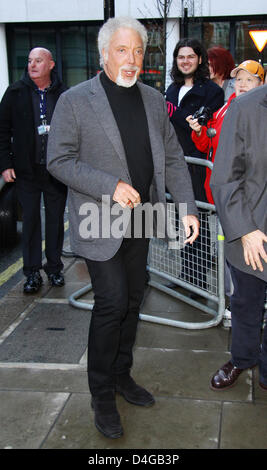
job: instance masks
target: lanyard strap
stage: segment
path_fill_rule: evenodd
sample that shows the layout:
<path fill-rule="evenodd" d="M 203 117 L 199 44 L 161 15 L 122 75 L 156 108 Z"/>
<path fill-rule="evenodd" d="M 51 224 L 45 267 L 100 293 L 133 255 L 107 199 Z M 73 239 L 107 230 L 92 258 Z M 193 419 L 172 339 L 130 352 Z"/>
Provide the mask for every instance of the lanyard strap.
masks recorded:
<path fill-rule="evenodd" d="M 47 90 L 39 90 L 38 88 L 37 92 L 39 96 L 40 102 L 40 119 L 43 120 L 46 118 L 47 106 Z"/>

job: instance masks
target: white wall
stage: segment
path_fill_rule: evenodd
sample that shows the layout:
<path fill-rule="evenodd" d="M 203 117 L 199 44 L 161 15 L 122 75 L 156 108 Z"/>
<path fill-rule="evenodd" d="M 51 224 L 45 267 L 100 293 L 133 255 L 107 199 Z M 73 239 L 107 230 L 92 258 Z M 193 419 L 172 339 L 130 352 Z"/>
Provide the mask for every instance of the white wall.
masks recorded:
<path fill-rule="evenodd" d="M 166 62 L 166 71 L 165 90 L 171 83 L 170 72 L 172 67 L 173 59 L 173 52 L 178 41 L 180 36 L 179 26 L 179 22 L 175 19 L 169 19 L 167 23 L 167 41 Z"/>
<path fill-rule="evenodd" d="M 1 99 L 6 89 L 9 84 L 8 67 L 7 52 L 6 43 L 5 26 L 4 24 L 0 24 L 0 62 L 1 66 L 0 81 L 0 99 Z"/>
<path fill-rule="evenodd" d="M 103 20 L 103 0 L 0 0 L 0 22 L 4 23 L 8 22 L 63 21 L 96 20 Z M 255 0 L 251 1 L 247 0 L 183 0 L 184 7 L 188 7 L 188 12 L 190 16 L 194 4 L 194 16 L 218 16 L 267 14 L 267 0 Z M 160 17 L 156 4 L 156 0 L 115 0 L 115 13 L 117 16 L 128 15 L 138 18 L 155 18 Z M 175 18 L 181 16 L 181 10 L 182 0 L 172 0 L 171 8 L 169 18 Z"/>
<path fill-rule="evenodd" d="M 188 13 L 190 17 L 194 11 L 194 16 L 213 16 L 246 15 L 267 14 L 267 0 L 255 0 L 251 1 L 247 0 L 222 0 L 182 0 L 172 0 L 169 16 L 171 18 L 175 18 L 181 16 L 182 5 L 188 8 Z M 115 0 L 115 15 L 129 15 L 138 18 L 153 18 L 160 17 L 157 7 L 157 3 L 156 0 Z"/>
<path fill-rule="evenodd" d="M 255 0 L 251 1 L 247 0 L 225 0 L 221 1 L 217 0 L 202 0 L 203 6 L 203 16 L 228 16 L 239 15 L 237 16 L 246 15 L 262 15 L 267 14 L 267 0 Z"/>
<path fill-rule="evenodd" d="M 115 0 L 115 14 L 124 16 L 125 15 L 129 15 L 136 18 L 157 18 L 161 16 L 157 8 L 157 4 L 156 0 Z M 178 5 L 180 12 L 180 6 L 181 0 L 173 0 L 174 3 Z"/>
<path fill-rule="evenodd" d="M 104 15 L 103 4 L 103 0 L 0 0 L 0 22 L 31 22 L 40 21 L 44 22 L 53 21 L 69 21 L 92 20 L 102 20 Z"/>

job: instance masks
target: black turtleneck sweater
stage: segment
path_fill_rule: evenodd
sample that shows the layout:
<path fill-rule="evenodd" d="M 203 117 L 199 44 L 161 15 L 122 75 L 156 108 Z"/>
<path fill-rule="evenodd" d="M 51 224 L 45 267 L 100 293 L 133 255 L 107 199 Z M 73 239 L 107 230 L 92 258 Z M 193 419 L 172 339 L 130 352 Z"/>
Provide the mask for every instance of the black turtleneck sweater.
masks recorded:
<path fill-rule="evenodd" d="M 141 94 L 136 84 L 129 88 L 119 86 L 108 78 L 109 77 L 102 71 L 100 79 L 108 98 L 111 108 L 118 126 L 120 133 L 126 156 L 129 171 L 134 189 L 140 194 L 142 204 L 149 201 L 149 189 L 153 175 L 153 164 L 149 133 L 147 119 Z"/>

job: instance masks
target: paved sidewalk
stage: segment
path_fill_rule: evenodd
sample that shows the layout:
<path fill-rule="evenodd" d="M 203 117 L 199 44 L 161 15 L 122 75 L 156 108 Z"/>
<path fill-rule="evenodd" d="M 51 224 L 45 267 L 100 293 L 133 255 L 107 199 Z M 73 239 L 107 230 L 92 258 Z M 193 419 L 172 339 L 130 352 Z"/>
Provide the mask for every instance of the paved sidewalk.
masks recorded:
<path fill-rule="evenodd" d="M 210 449 L 267 449 L 267 393 L 260 389 L 258 383 L 258 369 L 244 372 L 240 377 L 237 385 L 228 391 L 214 392 L 209 387 L 209 380 L 213 372 L 228 359 L 231 330 L 221 326 L 203 330 L 186 330 L 143 321 L 139 323 L 134 359 L 133 375 L 137 382 L 146 387 L 156 398 L 156 405 L 147 409 L 131 405 L 118 396 L 117 401 L 124 429 L 124 436 L 116 440 L 110 440 L 101 435 L 94 426 L 87 381 L 86 364 L 86 349 L 90 312 L 72 307 L 68 301 L 69 295 L 89 283 L 85 264 L 81 259 L 64 258 L 66 285 L 62 288 L 49 288 L 46 278 L 41 292 L 34 296 L 22 295 L 22 279 L 0 302 L 0 449 Z M 141 312 L 148 314 L 197 321 L 207 318 L 205 314 L 148 286 Z M 88 293 L 83 300 L 92 299 L 92 294 Z"/>

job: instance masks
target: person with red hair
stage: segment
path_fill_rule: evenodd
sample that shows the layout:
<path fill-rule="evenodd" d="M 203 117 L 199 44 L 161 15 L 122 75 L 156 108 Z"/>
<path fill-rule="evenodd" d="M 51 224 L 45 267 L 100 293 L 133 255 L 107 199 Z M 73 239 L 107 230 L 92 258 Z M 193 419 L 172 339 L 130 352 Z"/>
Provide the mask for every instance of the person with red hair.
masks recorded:
<path fill-rule="evenodd" d="M 234 91 L 234 80 L 231 80 L 230 73 L 235 67 L 234 59 L 229 51 L 221 46 L 215 46 L 208 49 L 207 54 L 208 52 L 209 67 L 210 75 L 210 79 L 220 86 L 224 90 L 225 96 L 225 103 L 228 99 Z"/>

